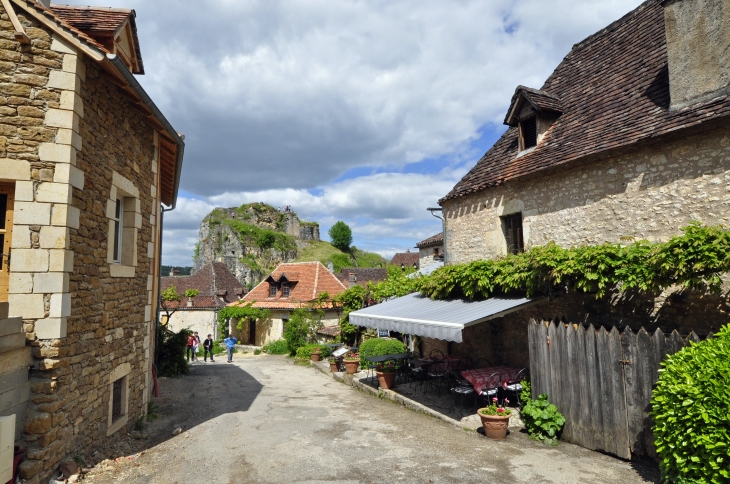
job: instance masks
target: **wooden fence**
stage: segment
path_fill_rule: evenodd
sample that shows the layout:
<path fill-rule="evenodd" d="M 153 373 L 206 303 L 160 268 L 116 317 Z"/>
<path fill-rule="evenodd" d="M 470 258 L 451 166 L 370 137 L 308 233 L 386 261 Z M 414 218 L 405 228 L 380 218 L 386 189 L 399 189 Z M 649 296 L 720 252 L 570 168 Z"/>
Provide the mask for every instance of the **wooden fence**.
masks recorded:
<path fill-rule="evenodd" d="M 652 389 L 657 380 L 660 363 L 665 357 L 678 351 L 692 341 L 699 343 L 700 339 L 694 332 L 685 338 L 675 331 L 668 335 L 658 330 L 651 336 L 643 327 L 637 334 L 627 327 L 621 334 L 615 326 L 608 332 L 603 326 L 597 330 L 592 326 L 546 322 L 530 320 L 528 332 L 529 336 L 530 366 L 533 399 L 544 392 L 566 418 L 562 439 L 590 449 L 604 451 L 626 459 L 631 459 L 632 454 L 656 457 L 649 414 Z"/>

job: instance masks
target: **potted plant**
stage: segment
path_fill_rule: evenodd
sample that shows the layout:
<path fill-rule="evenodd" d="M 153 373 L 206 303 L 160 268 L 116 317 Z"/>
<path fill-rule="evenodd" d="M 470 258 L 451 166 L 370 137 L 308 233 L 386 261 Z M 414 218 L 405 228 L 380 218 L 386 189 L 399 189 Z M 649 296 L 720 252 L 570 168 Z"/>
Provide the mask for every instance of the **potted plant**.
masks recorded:
<path fill-rule="evenodd" d="M 392 389 L 395 385 L 395 379 L 397 367 L 395 361 L 390 360 L 382 363 L 378 364 L 376 368 L 376 374 L 381 388 L 386 389 Z"/>
<path fill-rule="evenodd" d="M 317 362 L 320 361 L 321 351 L 320 347 L 315 347 L 310 353 L 310 357 L 313 362 Z"/>
<path fill-rule="evenodd" d="M 510 409 L 497 404 L 498 399 L 496 397 L 492 399 L 492 404 L 486 407 L 479 409 L 477 413 L 481 419 L 486 436 L 495 440 L 504 440 L 507 434 L 507 430 L 511 412 Z M 505 399 L 505 403 L 509 403 L 509 399 Z"/>
<path fill-rule="evenodd" d="M 330 365 L 330 369 L 332 373 L 339 372 L 339 366 L 336 358 L 334 357 L 329 357 L 328 361 Z"/>
<path fill-rule="evenodd" d="M 343 361 L 346 369 L 346 373 L 351 375 L 356 373 L 358 369 L 359 363 L 360 358 L 358 353 L 349 352 L 344 356 Z"/>

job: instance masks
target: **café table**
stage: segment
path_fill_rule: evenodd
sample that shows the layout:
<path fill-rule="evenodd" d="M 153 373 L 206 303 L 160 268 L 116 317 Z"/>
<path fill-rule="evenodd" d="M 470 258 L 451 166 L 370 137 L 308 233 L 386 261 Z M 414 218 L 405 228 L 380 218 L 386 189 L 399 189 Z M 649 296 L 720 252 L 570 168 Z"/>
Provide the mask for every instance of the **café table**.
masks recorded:
<path fill-rule="evenodd" d="M 461 376 L 472 384 L 477 394 L 481 394 L 485 390 L 499 387 L 506 388 L 508 384 L 516 379 L 522 368 L 515 368 L 503 366 L 490 367 L 461 371 Z M 495 377 L 491 377 L 497 372 L 499 375 L 499 380 Z"/>

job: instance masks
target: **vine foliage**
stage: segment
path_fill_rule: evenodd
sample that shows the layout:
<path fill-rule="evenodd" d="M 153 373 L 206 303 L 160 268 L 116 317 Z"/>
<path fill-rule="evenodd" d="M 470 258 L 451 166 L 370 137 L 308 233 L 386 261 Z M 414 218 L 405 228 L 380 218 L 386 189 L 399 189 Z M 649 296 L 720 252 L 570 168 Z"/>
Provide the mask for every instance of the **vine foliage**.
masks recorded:
<path fill-rule="evenodd" d="M 243 327 L 243 321 L 249 319 L 268 319 L 270 315 L 270 311 L 268 309 L 256 308 L 252 305 L 257 301 L 252 301 L 242 306 L 241 305 L 233 306 L 227 306 L 221 309 L 218 314 L 218 320 L 221 334 L 226 334 L 225 327 L 226 322 L 229 318 L 232 320 L 238 320 L 237 327 L 240 331 Z"/>

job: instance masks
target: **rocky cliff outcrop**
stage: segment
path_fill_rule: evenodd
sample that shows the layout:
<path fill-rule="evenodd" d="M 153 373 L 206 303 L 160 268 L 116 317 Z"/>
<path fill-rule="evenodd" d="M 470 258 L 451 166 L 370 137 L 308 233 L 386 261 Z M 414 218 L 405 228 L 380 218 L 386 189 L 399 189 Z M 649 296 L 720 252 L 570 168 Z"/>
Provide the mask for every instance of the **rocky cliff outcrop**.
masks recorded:
<path fill-rule="evenodd" d="M 235 208 L 215 208 L 201 223 L 193 273 L 195 273 L 208 262 L 215 260 L 222 261 L 243 285 L 250 287 L 258 283 L 263 277 L 280 263 L 295 261 L 298 244 L 320 240 L 318 223 L 301 221 L 294 212 L 283 213 L 268 205 L 256 203 Z"/>

